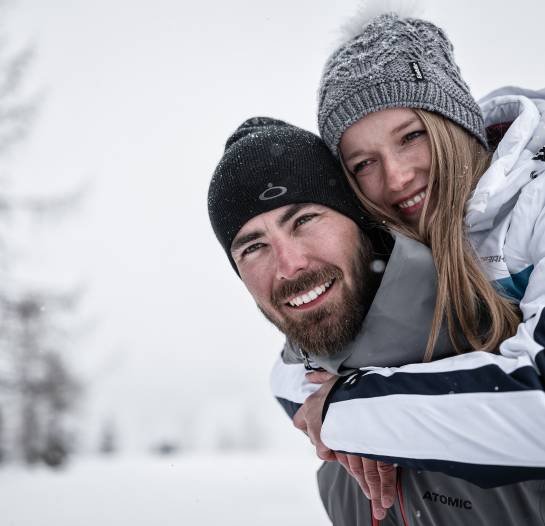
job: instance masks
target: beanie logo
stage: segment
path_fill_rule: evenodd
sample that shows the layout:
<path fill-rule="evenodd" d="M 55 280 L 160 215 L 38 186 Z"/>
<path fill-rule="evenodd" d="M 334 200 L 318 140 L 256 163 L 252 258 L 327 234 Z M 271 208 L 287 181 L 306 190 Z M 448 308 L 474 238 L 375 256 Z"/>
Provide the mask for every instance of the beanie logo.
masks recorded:
<path fill-rule="evenodd" d="M 410 62 L 410 66 L 416 81 L 423 81 L 424 77 L 420 66 L 418 62 Z"/>
<path fill-rule="evenodd" d="M 268 183 L 267 189 L 260 194 L 259 197 L 260 200 L 264 201 L 276 198 L 281 196 L 287 193 L 287 188 L 282 186 L 275 186 L 274 187 L 272 183 Z"/>

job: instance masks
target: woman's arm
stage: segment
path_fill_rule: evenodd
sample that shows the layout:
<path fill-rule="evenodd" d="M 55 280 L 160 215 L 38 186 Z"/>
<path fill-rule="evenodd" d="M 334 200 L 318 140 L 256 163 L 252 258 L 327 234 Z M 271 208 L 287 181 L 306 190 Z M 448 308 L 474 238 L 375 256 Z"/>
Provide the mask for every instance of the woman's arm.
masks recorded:
<path fill-rule="evenodd" d="M 309 381 L 306 376 L 307 370 L 303 364 L 285 364 L 280 355 L 279 357 L 273 366 L 270 377 L 270 383 L 273 394 L 291 419 L 308 397 L 319 389 L 320 385 Z"/>
<path fill-rule="evenodd" d="M 534 362 L 528 357 L 511 357 L 475 352 L 430 363 L 364 372 L 339 381 L 332 389 L 323 408 L 324 419 L 320 438 L 328 448 L 417 469 L 436 471 L 463 478 L 484 487 L 490 487 L 533 478 L 545 478 L 545 396 L 543 382 L 544 354 L 543 345 Z M 541 325 L 545 325 L 545 315 L 541 315 Z"/>
<path fill-rule="evenodd" d="M 507 235 L 524 236 L 524 252 L 515 253 L 534 267 L 520 305 L 524 321 L 519 326 L 516 334 L 502 343 L 499 354 L 473 352 L 428 363 L 413 364 L 394 368 L 364 368 L 357 375 L 340 381 L 331 389 L 323 410 L 322 442 L 331 449 L 367 456 L 418 469 L 433 470 L 464 478 L 483 486 L 492 486 L 532 478 L 545 478 L 545 203 L 545 181 L 536 181 L 524 193 L 523 206 L 516 209 L 517 214 L 526 214 L 526 222 L 518 220 Z M 517 234 L 515 226 L 522 226 L 524 231 Z M 533 217 L 528 220 L 529 210 L 533 210 Z"/>

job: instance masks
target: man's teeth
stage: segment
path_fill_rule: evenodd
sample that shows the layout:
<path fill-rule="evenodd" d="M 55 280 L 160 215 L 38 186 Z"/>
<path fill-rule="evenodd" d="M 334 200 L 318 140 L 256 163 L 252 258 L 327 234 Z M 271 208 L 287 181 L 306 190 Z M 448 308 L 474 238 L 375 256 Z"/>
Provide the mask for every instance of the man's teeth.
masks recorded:
<path fill-rule="evenodd" d="M 293 307 L 297 307 L 303 304 L 313 301 L 325 292 L 332 284 L 333 280 L 330 280 L 322 285 L 317 287 L 302 295 L 294 298 L 287 303 Z"/>
<path fill-rule="evenodd" d="M 411 207 L 420 202 L 424 199 L 426 195 L 426 191 L 422 191 L 422 192 L 405 201 L 398 203 L 399 208 L 407 208 Z"/>

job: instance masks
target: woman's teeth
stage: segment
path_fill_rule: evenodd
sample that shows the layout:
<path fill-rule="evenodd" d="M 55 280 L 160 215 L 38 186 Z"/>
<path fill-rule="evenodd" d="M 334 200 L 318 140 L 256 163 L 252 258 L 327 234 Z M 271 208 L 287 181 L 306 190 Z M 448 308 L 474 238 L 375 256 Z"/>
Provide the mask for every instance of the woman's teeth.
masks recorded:
<path fill-rule="evenodd" d="M 294 298 L 287 303 L 293 307 L 297 307 L 303 304 L 306 304 L 313 301 L 325 292 L 332 284 L 333 280 L 330 280 L 322 285 L 317 287 L 302 295 Z"/>
<path fill-rule="evenodd" d="M 413 206 L 417 204 L 422 201 L 425 197 L 426 195 L 426 191 L 423 191 L 418 194 L 405 201 L 398 203 L 398 206 L 403 209 L 404 208 L 408 208 Z"/>

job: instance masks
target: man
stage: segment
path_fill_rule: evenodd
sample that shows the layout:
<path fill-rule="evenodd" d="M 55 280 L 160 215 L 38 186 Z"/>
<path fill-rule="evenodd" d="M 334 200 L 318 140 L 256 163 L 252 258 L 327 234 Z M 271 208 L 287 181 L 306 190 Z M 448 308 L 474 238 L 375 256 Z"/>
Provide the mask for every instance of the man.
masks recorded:
<path fill-rule="evenodd" d="M 419 360 L 410 352 L 414 338 L 425 342 L 433 305 L 433 287 L 426 289 L 428 281 L 433 283 L 433 267 L 426 266 L 426 254 L 408 240 L 397 238 L 383 279 L 371 270 L 375 252 L 383 253 L 388 238 L 366 220 L 340 169 L 319 138 L 308 132 L 276 120 L 257 118 L 244 122 L 227 141 L 225 153 L 210 184 L 208 205 L 212 226 L 230 261 L 266 317 L 286 335 L 291 343 L 285 350 L 285 361 L 308 360 L 308 356 L 328 371 L 343 374 L 362 366 L 364 342 L 380 348 L 379 340 L 388 342 L 380 353 L 366 358 L 382 366 L 391 358 L 402 363 Z M 382 518 L 396 493 L 398 498 L 383 524 L 407 524 L 407 514 L 425 518 L 428 524 L 510 524 L 523 519 L 525 524 L 539 524 L 540 481 L 486 491 L 465 481 L 440 474 L 404 470 L 402 483 L 395 487 L 395 472 L 392 466 L 331 453 L 331 457 L 340 460 L 370 495 L 377 515 Z M 324 464 L 319 474 L 320 492 L 329 515 L 336 525 L 372 524 L 369 505 L 356 484 L 336 462 Z M 280 386 L 275 393 L 294 411 L 314 389 L 307 383 L 302 384 L 302 397 L 284 396 Z M 280 364 L 283 376 L 301 375 L 301 366 Z M 365 482 L 374 481 L 362 472 L 372 472 L 379 482 L 367 487 Z M 385 330 L 396 322 L 403 330 Z M 449 354 L 448 344 L 437 355 Z M 409 279 L 397 279 L 407 270 Z M 524 500 L 524 506 L 509 505 Z M 417 320 L 404 324 L 413 315 Z M 418 271 L 424 273 L 414 280 Z"/>
<path fill-rule="evenodd" d="M 214 175 L 209 192 L 209 211 L 213 228 L 231 263 L 253 296 L 262 312 L 293 342 L 313 355 L 335 355 L 356 337 L 381 276 L 371 270 L 372 244 L 384 255 L 389 237 L 370 225 L 337 164 L 320 139 L 311 133 L 273 119 L 257 118 L 244 122 L 227 142 L 225 153 Z M 393 469 L 389 467 L 388 490 L 393 500 Z M 315 389 L 307 386 L 309 394 Z"/>

